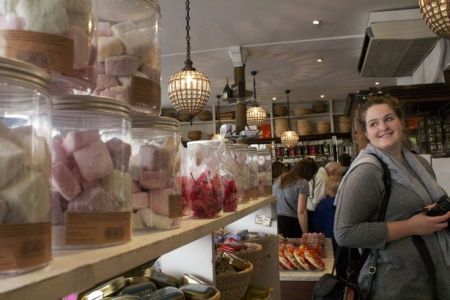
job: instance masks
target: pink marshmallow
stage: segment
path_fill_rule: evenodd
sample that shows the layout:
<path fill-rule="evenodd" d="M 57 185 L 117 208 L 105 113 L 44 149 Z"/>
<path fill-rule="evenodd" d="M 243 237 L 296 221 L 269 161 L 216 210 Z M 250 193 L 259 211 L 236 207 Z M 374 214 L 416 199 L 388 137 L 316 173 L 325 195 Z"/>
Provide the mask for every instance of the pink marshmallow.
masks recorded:
<path fill-rule="evenodd" d="M 87 67 L 89 62 L 91 52 L 90 48 L 90 44 L 88 35 L 80 28 L 76 26 L 72 26 L 71 31 L 67 34 L 68 38 L 72 39 L 74 43 L 74 52 L 73 69 L 78 70 Z"/>
<path fill-rule="evenodd" d="M 64 222 L 64 217 L 62 208 L 61 203 L 61 199 L 62 201 L 60 194 L 56 191 L 52 191 L 52 199 L 51 212 L 50 210 L 52 223 L 57 225 L 65 223 Z"/>
<path fill-rule="evenodd" d="M 105 144 L 100 141 L 96 141 L 74 152 L 74 156 L 75 160 L 83 179 L 89 182 L 95 181 L 105 177 L 112 173 L 113 169 L 113 163 L 110 156 L 107 148 Z"/>
<path fill-rule="evenodd" d="M 61 161 L 65 163 L 68 158 L 66 151 L 64 149 L 63 144 L 63 140 L 61 136 L 54 136 L 52 142 L 52 162 L 53 164 Z"/>
<path fill-rule="evenodd" d="M 182 204 L 181 197 L 169 197 L 174 194 L 174 190 L 169 188 L 170 189 L 153 190 L 149 192 L 149 206 L 156 214 L 163 215 L 173 217 L 182 216 Z"/>
<path fill-rule="evenodd" d="M 108 150 L 114 165 L 114 168 L 121 171 L 127 171 L 129 165 L 131 154 L 131 145 L 122 141 L 121 139 L 117 138 L 113 138 L 106 142 Z"/>
<path fill-rule="evenodd" d="M 96 26 L 97 31 L 97 35 L 102 36 L 112 36 L 112 34 L 111 27 L 109 22 L 97 22 L 97 28 Z"/>
<path fill-rule="evenodd" d="M 129 102 L 130 98 L 130 91 L 129 87 L 123 86 L 114 86 L 99 92 L 100 95 L 103 96 L 114 98 L 125 102 Z"/>
<path fill-rule="evenodd" d="M 132 207 L 133 209 L 148 208 L 149 206 L 149 198 L 147 193 L 143 192 L 139 192 L 137 193 L 133 193 L 132 196 Z"/>
<path fill-rule="evenodd" d="M 120 85 L 117 79 L 117 77 L 109 75 L 103 74 L 98 74 L 97 77 L 97 83 L 96 90 L 98 90 L 98 91 L 111 87 Z"/>
<path fill-rule="evenodd" d="M 74 199 L 69 203 L 68 212 L 114 212 L 119 210 L 120 204 L 114 198 L 109 195 L 100 187 L 95 188 L 83 191 L 79 196 Z"/>
<path fill-rule="evenodd" d="M 139 150 L 139 165 L 146 170 L 155 171 L 166 168 L 168 164 L 168 160 L 169 158 L 168 154 L 166 150 L 160 147 L 153 145 L 142 145 Z"/>
<path fill-rule="evenodd" d="M 127 55 L 121 55 L 119 56 L 113 56 L 105 58 L 105 73 L 109 75 L 120 76 L 130 76 L 134 74 L 137 70 L 139 66 L 138 60 L 136 57 Z"/>
<path fill-rule="evenodd" d="M 0 15 L 0 29 L 3 30 L 23 30 L 24 28 L 25 23 L 23 19 L 13 14 L 7 14 L 5 15 Z"/>
<path fill-rule="evenodd" d="M 132 193 L 137 193 L 142 191 L 138 183 L 134 181 L 132 181 Z"/>
<path fill-rule="evenodd" d="M 168 180 L 168 176 L 167 172 L 163 170 L 155 171 L 149 171 L 143 170 L 140 176 L 140 185 L 142 188 L 154 190 L 152 189 L 161 189 L 165 187 Z"/>
<path fill-rule="evenodd" d="M 63 146 L 67 154 L 71 154 L 75 151 L 87 145 L 100 140 L 100 137 L 98 129 L 90 129 L 92 130 L 78 131 L 72 131 L 67 133 L 63 141 Z"/>
<path fill-rule="evenodd" d="M 81 192 L 81 188 L 79 183 L 74 175 L 70 169 L 62 162 L 58 162 L 52 166 L 52 184 L 53 188 L 61 194 L 64 199 L 70 201 Z"/>
<path fill-rule="evenodd" d="M 101 185 L 100 181 L 96 180 L 98 181 L 89 182 L 87 181 L 82 177 L 80 172 L 77 166 L 76 167 L 75 163 L 72 169 L 72 172 L 77 179 L 81 186 L 83 190 L 91 189 L 95 187 L 99 187 Z"/>
<path fill-rule="evenodd" d="M 104 74 L 105 72 L 105 62 L 97 62 L 96 67 L 96 73 L 99 74 Z"/>

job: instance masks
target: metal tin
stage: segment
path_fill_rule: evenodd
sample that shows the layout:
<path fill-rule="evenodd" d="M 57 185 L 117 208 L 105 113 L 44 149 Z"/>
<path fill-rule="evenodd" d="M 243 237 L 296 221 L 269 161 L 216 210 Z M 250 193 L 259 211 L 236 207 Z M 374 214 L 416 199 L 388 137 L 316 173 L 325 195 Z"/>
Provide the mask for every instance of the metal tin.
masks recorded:
<path fill-rule="evenodd" d="M 106 297 L 110 296 L 116 293 L 126 286 L 127 282 L 127 280 L 122 276 L 114 279 L 92 290 L 81 296 L 80 300 L 91 300 L 102 299 Z"/>
<path fill-rule="evenodd" d="M 130 277 L 126 278 L 127 280 L 127 284 L 132 284 L 136 283 L 149 282 L 149 279 L 145 277 L 141 276 L 137 277 Z"/>
<path fill-rule="evenodd" d="M 162 288 L 170 286 L 173 287 L 178 287 L 178 282 L 177 278 L 173 277 L 162 272 L 160 272 L 152 268 L 150 268 L 145 270 L 144 275 L 144 276 L 148 278 L 155 283 L 158 288 Z"/>
<path fill-rule="evenodd" d="M 140 298 L 143 300 L 184 300 L 185 298 L 183 292 L 178 289 L 174 287 L 167 287 L 160 289 L 150 295 Z"/>
<path fill-rule="evenodd" d="M 186 300 L 208 299 L 210 299 L 217 295 L 217 289 L 212 286 L 203 284 L 187 284 L 179 288 L 184 293 L 185 297 Z"/>
<path fill-rule="evenodd" d="M 126 286 L 120 293 L 119 295 L 132 295 L 141 297 L 149 295 L 158 289 L 157 288 L 156 285 L 152 282 L 148 281 L 146 282 L 134 283 Z"/>
<path fill-rule="evenodd" d="M 184 274 L 181 281 L 183 285 L 190 283 L 201 284 L 208 284 L 205 282 L 199 278 L 193 275 L 189 274 Z"/>
<path fill-rule="evenodd" d="M 141 297 L 137 296 L 129 295 L 125 295 L 116 297 L 110 298 L 108 298 L 108 299 L 115 300 L 141 300 Z M 104 300 L 106 299 L 106 298 L 101 299 Z"/>
<path fill-rule="evenodd" d="M 19 60 L 2 57 L 0 57 L 0 80 L 14 83 L 31 88 L 39 90 L 46 93 L 48 87 L 49 79 L 49 75 L 44 70 L 33 65 Z"/>

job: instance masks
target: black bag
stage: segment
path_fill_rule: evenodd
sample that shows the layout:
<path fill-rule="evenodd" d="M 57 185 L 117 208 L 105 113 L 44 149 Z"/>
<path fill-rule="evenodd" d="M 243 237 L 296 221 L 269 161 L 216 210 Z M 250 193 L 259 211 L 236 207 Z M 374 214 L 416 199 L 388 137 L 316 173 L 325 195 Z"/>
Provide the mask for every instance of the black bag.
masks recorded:
<path fill-rule="evenodd" d="M 313 300 L 322 300 L 370 299 L 370 296 L 374 281 L 377 261 L 379 253 L 378 250 L 373 250 L 365 249 L 362 255 L 361 255 L 356 258 L 351 254 L 355 249 L 338 246 L 333 267 L 331 274 L 326 274 L 322 276 L 316 284 L 313 291 Z M 358 279 L 360 271 L 371 251 L 374 253 L 374 259 L 370 267 L 373 272 L 369 272 L 372 274 L 372 281 L 370 291 L 368 295 L 361 293 L 358 287 Z M 371 154 L 379 161 L 383 169 L 383 180 L 385 188 L 385 192 L 379 209 L 378 222 L 384 221 L 388 202 L 391 190 L 391 181 L 390 172 L 386 164 L 375 154 Z M 343 261 L 344 251 L 348 254 L 345 278 L 335 275 L 335 271 L 338 264 Z"/>

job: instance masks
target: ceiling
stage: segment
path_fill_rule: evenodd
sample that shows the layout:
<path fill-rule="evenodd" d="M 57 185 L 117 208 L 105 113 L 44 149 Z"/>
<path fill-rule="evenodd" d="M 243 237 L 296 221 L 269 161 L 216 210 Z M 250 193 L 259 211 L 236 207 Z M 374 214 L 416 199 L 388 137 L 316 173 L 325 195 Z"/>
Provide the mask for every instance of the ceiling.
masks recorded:
<path fill-rule="evenodd" d="M 233 65 L 229 52 L 230 47 L 239 46 L 247 52 L 246 67 L 246 82 L 247 90 L 252 89 L 251 70 L 257 70 L 256 81 L 257 98 L 260 104 L 267 105 L 275 97 L 280 101 L 285 101 L 285 89 L 291 89 L 290 98 L 291 102 L 320 100 L 320 95 L 324 95 L 326 99 L 345 100 L 348 93 L 373 86 L 376 80 L 382 85 L 396 85 L 395 78 L 363 78 L 358 75 L 357 67 L 369 12 L 376 11 L 418 7 L 418 0 L 347 0 L 343 1 L 317 0 L 190 0 L 190 12 L 191 58 L 196 69 L 206 74 L 211 81 L 212 87 L 209 106 L 217 102 L 216 95 L 221 94 L 228 76 L 233 83 Z M 163 107 L 171 107 L 167 92 L 167 82 L 171 75 L 182 69 L 186 55 L 186 39 L 185 0 L 161 0 L 161 23 L 162 103 Z M 312 24 L 313 19 L 321 20 L 321 24 L 317 26 Z M 323 63 L 316 62 L 317 58 L 323 58 Z"/>

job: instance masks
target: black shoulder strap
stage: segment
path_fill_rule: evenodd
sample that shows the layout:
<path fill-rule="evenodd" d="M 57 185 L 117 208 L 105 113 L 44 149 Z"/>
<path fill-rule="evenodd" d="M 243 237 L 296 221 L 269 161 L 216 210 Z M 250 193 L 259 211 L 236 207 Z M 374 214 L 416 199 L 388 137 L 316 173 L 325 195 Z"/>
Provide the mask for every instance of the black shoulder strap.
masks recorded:
<path fill-rule="evenodd" d="M 384 221 L 386 213 L 388 202 L 390 196 L 391 190 L 391 178 L 390 171 L 387 165 L 380 157 L 375 154 L 371 153 L 367 153 L 369 154 L 376 158 L 381 165 L 383 169 L 383 180 L 385 189 L 384 196 L 379 209 L 379 212 L 377 221 L 380 222 Z"/>
<path fill-rule="evenodd" d="M 413 242 L 419 253 L 421 257 L 433 284 L 433 288 L 434 298 L 433 297 L 434 300 L 437 294 L 436 287 L 436 281 L 437 283 L 435 268 L 432 260 L 431 255 L 425 243 L 425 242 L 421 236 L 414 235 L 413 237 L 412 235 Z"/>

